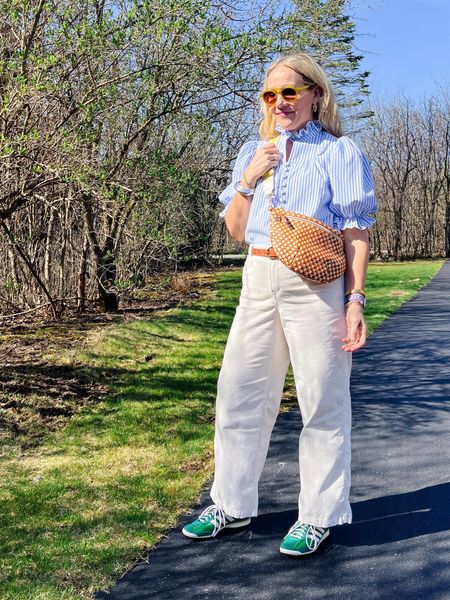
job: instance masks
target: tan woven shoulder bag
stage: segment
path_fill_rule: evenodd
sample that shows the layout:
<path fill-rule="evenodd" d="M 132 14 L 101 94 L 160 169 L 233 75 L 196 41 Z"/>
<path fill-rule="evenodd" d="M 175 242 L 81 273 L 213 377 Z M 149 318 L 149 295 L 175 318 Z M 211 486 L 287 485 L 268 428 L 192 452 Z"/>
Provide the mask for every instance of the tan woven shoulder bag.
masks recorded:
<path fill-rule="evenodd" d="M 296 272 L 304 278 L 319 283 L 328 283 L 340 277 L 346 271 L 346 260 L 344 248 L 344 237 L 342 232 L 314 218 L 279 207 L 273 207 L 274 174 L 272 169 L 263 176 L 263 184 L 265 195 L 268 201 L 270 216 L 270 233 L 271 243 L 278 259 L 290 269 Z M 270 141 L 276 143 L 278 136 Z"/>

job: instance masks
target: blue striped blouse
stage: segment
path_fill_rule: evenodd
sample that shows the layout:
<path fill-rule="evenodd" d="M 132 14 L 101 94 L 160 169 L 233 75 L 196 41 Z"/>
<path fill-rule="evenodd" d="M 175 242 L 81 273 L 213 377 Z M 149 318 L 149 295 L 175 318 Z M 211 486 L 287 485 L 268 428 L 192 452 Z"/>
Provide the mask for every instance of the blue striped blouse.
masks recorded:
<path fill-rule="evenodd" d="M 366 229 L 376 222 L 372 215 L 377 209 L 373 181 L 367 159 L 362 152 L 352 140 L 345 136 L 337 138 L 323 129 L 318 121 L 309 121 L 305 127 L 296 133 L 277 128 L 280 134 L 276 143 L 282 157 L 279 164 L 274 171 L 274 190 L 273 205 L 314 217 L 339 230 L 350 228 Z M 270 247 L 268 203 L 263 191 L 262 178 L 257 184 L 251 207 L 244 240 L 249 244 L 262 247 Z M 232 181 L 218 198 L 226 206 L 220 214 L 224 218 L 228 205 L 235 194 L 234 183 L 240 181 L 243 173 L 258 147 L 265 145 L 264 141 L 253 140 L 244 144 L 238 154 L 232 174 Z M 294 140 L 289 161 L 285 162 L 287 138 Z"/>

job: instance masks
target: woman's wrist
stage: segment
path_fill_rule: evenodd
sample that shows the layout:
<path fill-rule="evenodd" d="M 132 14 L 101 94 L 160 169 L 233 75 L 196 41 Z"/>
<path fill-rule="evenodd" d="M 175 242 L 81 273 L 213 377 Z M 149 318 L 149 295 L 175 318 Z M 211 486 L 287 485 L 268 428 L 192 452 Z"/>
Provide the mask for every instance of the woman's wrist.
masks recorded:
<path fill-rule="evenodd" d="M 256 178 L 250 174 L 249 174 L 244 171 L 244 172 L 241 179 L 242 186 L 248 188 L 253 189 L 257 186 L 256 185 L 258 178 Z"/>
<path fill-rule="evenodd" d="M 365 307 L 366 303 L 366 299 L 365 294 L 361 291 L 351 291 L 345 295 L 345 304 L 346 308 L 349 304 L 355 303 L 358 304 L 363 308 Z"/>
<path fill-rule="evenodd" d="M 365 291 L 366 290 L 362 289 L 353 288 L 351 289 L 350 289 L 345 292 L 345 296 L 346 296 L 353 293 L 358 293 L 364 296 L 364 297 L 366 296 Z"/>
<path fill-rule="evenodd" d="M 241 194 L 245 196 L 253 196 L 254 192 L 254 188 L 248 187 L 243 185 L 239 182 L 236 182 L 234 185 L 235 190 Z"/>

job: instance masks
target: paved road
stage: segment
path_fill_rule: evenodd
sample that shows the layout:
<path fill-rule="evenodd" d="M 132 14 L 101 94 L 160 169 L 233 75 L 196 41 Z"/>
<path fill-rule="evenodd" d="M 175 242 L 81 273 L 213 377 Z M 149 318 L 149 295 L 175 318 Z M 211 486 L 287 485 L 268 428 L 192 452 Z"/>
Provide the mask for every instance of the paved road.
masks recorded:
<path fill-rule="evenodd" d="M 313 556 L 295 560 L 278 553 L 279 542 L 295 519 L 298 484 L 297 447 L 300 418 L 298 410 L 279 416 L 260 487 L 260 516 L 253 520 L 249 529 L 231 535 L 226 532 L 213 541 L 187 541 L 176 528 L 150 555 L 148 563 L 140 564 L 117 584 L 110 594 L 98 593 L 98 600 L 195 600 L 220 599 L 271 600 L 280 599 L 303 600 L 450 600 L 450 262 L 447 262 L 434 280 L 373 334 L 367 347 L 355 356 L 352 380 L 353 414 L 353 481 L 352 492 L 353 524 L 333 528 L 330 537 Z M 211 503 L 205 490 L 200 509 Z M 179 526 L 192 519 L 185 515 Z"/>

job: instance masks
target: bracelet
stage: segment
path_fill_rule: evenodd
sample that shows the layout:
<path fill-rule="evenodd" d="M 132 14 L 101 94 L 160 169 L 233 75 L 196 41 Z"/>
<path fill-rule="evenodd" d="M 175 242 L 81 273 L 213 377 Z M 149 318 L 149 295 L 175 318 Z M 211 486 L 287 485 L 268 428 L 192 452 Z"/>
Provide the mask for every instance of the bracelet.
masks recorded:
<path fill-rule="evenodd" d="M 353 303 L 357 303 L 361 305 L 363 307 L 365 307 L 366 303 L 366 299 L 364 294 L 355 292 L 355 293 L 346 294 L 345 297 L 345 305 L 346 305 L 353 302 Z"/>
<path fill-rule="evenodd" d="M 357 293 L 365 297 L 365 295 L 366 295 L 364 290 L 356 289 L 352 289 L 345 292 L 345 296 L 346 296 L 353 293 Z"/>
<path fill-rule="evenodd" d="M 253 189 L 255 188 L 246 188 L 242 186 L 239 182 L 237 182 L 234 184 L 234 188 L 240 193 L 244 195 L 248 195 L 250 196 L 254 195 L 255 190 Z"/>

